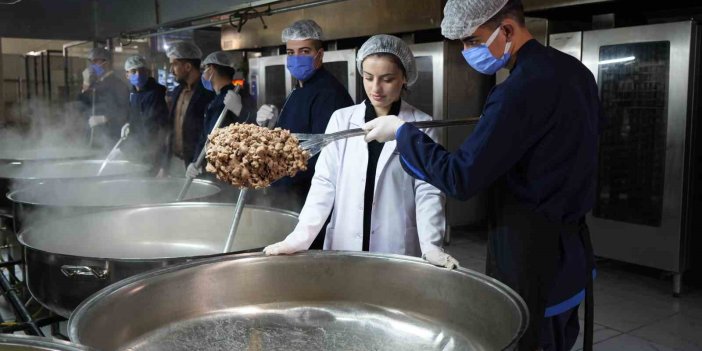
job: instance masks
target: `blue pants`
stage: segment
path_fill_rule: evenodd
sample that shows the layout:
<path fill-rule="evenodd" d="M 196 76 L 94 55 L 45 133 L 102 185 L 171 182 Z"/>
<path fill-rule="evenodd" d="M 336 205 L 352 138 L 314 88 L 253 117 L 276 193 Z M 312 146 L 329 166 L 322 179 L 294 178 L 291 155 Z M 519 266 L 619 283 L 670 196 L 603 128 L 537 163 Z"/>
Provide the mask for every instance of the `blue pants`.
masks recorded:
<path fill-rule="evenodd" d="M 577 339 L 579 332 L 578 305 L 576 307 L 558 315 L 543 319 L 540 331 L 540 346 L 543 351 L 567 351 L 572 349 Z"/>

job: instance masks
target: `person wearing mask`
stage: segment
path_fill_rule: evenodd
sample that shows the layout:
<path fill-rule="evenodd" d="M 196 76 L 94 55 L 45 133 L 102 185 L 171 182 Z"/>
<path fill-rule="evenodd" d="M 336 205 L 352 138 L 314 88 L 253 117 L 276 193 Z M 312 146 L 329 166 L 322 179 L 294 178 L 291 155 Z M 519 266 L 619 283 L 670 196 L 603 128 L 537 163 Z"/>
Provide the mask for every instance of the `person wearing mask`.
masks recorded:
<path fill-rule="evenodd" d="M 252 112 L 252 108 L 250 104 L 244 108 L 243 100 L 241 95 L 245 90 L 236 91 L 232 81 L 236 71 L 233 67 L 233 62 L 231 54 L 221 51 L 217 51 L 208 55 L 202 63 L 204 67 L 201 80 L 205 89 L 214 92 L 216 96 L 207 107 L 201 132 L 192 157 L 193 161 L 197 159 L 201 151 L 205 147 L 208 135 L 210 134 L 223 110 L 228 110 L 220 127 L 224 127 L 233 123 L 255 123 L 255 116 Z M 201 174 L 204 165 L 196 165 L 194 162 L 187 166 L 186 177 L 194 178 Z"/>
<path fill-rule="evenodd" d="M 104 48 L 92 48 L 88 54 L 89 66 L 82 72 L 83 84 L 79 99 L 86 109 L 90 111 L 87 126 L 89 130 L 92 146 L 103 148 L 112 148 L 121 135 L 121 130 L 127 119 L 129 100 L 129 88 L 122 80 L 115 75 L 112 66 L 112 53 Z"/>
<path fill-rule="evenodd" d="M 205 111 L 215 95 L 212 91 L 205 89 L 201 81 L 201 66 L 202 52 L 194 43 L 183 41 L 179 41 L 171 44 L 168 48 L 166 54 L 170 62 L 171 71 L 179 85 L 174 89 L 172 103 L 167 124 L 170 134 L 168 146 L 169 151 L 163 157 L 161 175 L 167 174 L 181 176 L 188 165 L 194 161 L 193 156 L 203 128 Z M 184 162 L 183 166 L 174 165 L 171 161 L 174 156 Z"/>
<path fill-rule="evenodd" d="M 323 133 L 334 111 L 354 104 L 345 87 L 330 73 L 324 67 L 323 62 L 324 52 L 322 39 L 324 34 L 318 24 L 311 20 L 299 20 L 282 31 L 282 41 L 286 44 L 287 58 L 287 68 L 292 76 L 296 78 L 298 85 L 289 96 L 278 115 L 278 108 L 272 105 L 262 105 L 257 114 L 257 123 L 262 126 L 287 129 L 294 133 Z M 302 203 L 307 195 L 318 157 L 314 157 L 308 163 L 308 169 L 292 177 L 286 177 L 273 184 L 274 188 L 291 192 Z"/>
<path fill-rule="evenodd" d="M 457 267 L 459 263 L 440 248 L 445 230 L 445 197 L 437 188 L 421 180 L 414 179 L 403 171 L 393 141 L 386 143 L 375 142 L 367 144 L 360 138 L 349 138 L 337 141 L 325 147 L 320 154 L 309 194 L 300 215 L 296 228 L 284 241 L 265 247 L 264 252 L 268 255 L 288 254 L 308 249 L 333 208 L 331 221 L 326 230 L 324 250 L 350 250 L 421 256 L 433 264 L 449 268 Z M 362 77 L 368 100 L 357 105 L 337 110 L 332 116 L 326 134 L 359 127 L 368 121 L 387 115 L 397 115 L 402 121 L 424 121 L 433 119 L 401 99 L 402 92 L 417 80 L 418 74 L 415 59 L 407 44 L 397 37 L 386 35 L 376 35 L 364 43 L 357 55 L 357 68 Z"/>
<path fill-rule="evenodd" d="M 598 160 L 598 139 L 603 120 L 597 85 L 591 72 L 577 59 L 535 41 L 526 27 L 521 0 L 447 0 L 441 31 L 446 38 L 463 40 L 463 55 L 470 66 L 482 73 L 490 75 L 505 67 L 511 71 L 507 80 L 493 88 L 485 104 L 481 118 L 474 131 L 455 152 L 449 152 L 427 135 L 397 116 L 387 116 L 369 122 L 363 126 L 368 141 L 388 142 L 395 139 L 403 169 L 412 176 L 434 185 L 450 196 L 465 200 L 490 186 L 495 196 L 495 224 L 489 235 L 487 273 L 506 284 L 519 293 L 529 308 L 530 324 L 519 344 L 519 350 L 571 350 L 579 333 L 578 307 L 585 298 L 585 350 L 592 347 L 592 280 L 594 272 L 593 255 L 585 216 L 592 209 L 595 198 L 595 177 Z"/>
<path fill-rule="evenodd" d="M 129 97 L 129 109 L 128 120 L 130 131 L 129 135 L 120 149 L 128 159 L 152 165 L 154 173 L 158 170 L 159 153 L 163 144 L 163 135 L 162 130 L 168 118 L 168 110 L 165 99 L 166 88 L 158 83 L 150 75 L 146 60 L 140 56 L 136 55 L 127 58 L 124 65 L 127 78 L 132 86 Z"/>

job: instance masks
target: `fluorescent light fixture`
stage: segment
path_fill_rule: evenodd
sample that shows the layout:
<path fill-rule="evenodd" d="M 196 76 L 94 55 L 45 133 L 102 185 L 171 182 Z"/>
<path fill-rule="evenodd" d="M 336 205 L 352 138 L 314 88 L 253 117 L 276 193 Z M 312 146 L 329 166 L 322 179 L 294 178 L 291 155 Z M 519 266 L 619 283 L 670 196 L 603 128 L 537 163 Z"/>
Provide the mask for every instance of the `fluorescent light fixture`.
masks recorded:
<path fill-rule="evenodd" d="M 597 63 L 600 65 L 613 64 L 617 63 L 621 63 L 633 61 L 637 58 L 634 56 L 628 56 L 630 57 L 626 57 L 614 59 L 604 60 Z"/>

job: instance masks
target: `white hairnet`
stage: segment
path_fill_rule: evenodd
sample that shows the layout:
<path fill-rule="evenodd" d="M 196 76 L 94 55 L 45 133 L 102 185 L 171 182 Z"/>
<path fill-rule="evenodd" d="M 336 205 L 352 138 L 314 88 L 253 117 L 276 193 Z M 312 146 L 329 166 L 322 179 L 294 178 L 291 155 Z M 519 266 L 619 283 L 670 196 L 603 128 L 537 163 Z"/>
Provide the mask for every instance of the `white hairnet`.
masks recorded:
<path fill-rule="evenodd" d="M 166 55 L 169 59 L 195 59 L 199 60 L 202 59 L 202 51 L 195 44 L 191 42 L 182 41 L 178 41 L 170 44 L 167 50 Z"/>
<path fill-rule="evenodd" d="M 322 40 L 323 36 L 323 33 L 321 28 L 315 21 L 306 19 L 304 20 L 300 20 L 295 22 L 290 26 L 284 29 L 282 33 L 282 41 L 285 43 L 290 40 L 306 40 L 310 39 L 315 40 Z"/>
<path fill-rule="evenodd" d="M 146 67 L 147 65 L 146 59 L 143 57 L 138 55 L 134 55 L 127 58 L 124 65 L 125 70 L 128 71 L 135 69 Z"/>
<path fill-rule="evenodd" d="M 90 60 L 101 59 L 109 61 L 112 57 L 112 54 L 107 50 L 103 48 L 98 47 L 96 48 L 92 48 L 89 53 L 88 58 Z"/>
<path fill-rule="evenodd" d="M 215 51 L 210 54 L 202 61 L 202 65 L 214 64 L 222 66 L 233 67 L 233 62 L 232 57 L 229 53 L 222 51 Z"/>
<path fill-rule="evenodd" d="M 377 35 L 370 38 L 362 45 L 357 54 L 356 64 L 360 75 L 362 72 L 362 64 L 367 56 L 380 53 L 387 53 L 398 57 L 404 67 L 407 77 L 406 77 L 408 86 L 414 84 L 417 79 L 418 75 L 415 58 L 408 46 L 403 40 L 397 37 L 383 34 Z"/>
<path fill-rule="evenodd" d="M 508 0 L 448 0 L 444 8 L 444 18 L 441 24 L 442 34 L 445 37 L 453 40 L 466 38 L 472 35 L 478 27 L 484 24 L 493 17 L 507 4 Z"/>

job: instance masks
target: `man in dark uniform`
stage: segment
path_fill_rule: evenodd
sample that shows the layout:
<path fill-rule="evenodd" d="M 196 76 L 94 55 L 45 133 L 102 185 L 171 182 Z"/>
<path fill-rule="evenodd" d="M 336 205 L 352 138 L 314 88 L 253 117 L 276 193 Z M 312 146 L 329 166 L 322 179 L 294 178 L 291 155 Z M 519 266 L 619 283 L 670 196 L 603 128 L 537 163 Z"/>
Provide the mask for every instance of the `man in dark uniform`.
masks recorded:
<path fill-rule="evenodd" d="M 202 52 L 196 45 L 190 42 L 181 41 L 172 43 L 166 52 L 171 64 L 171 71 L 179 85 L 174 89 L 172 103 L 168 121 L 168 128 L 171 132 L 168 146 L 170 150 L 165 155 L 162 161 L 162 174 L 173 167 L 181 169 L 180 171 L 168 172 L 175 176 L 182 176 L 187 166 L 194 161 L 193 157 L 197 143 L 202 132 L 205 112 L 209 104 L 214 98 L 214 92 L 205 89 L 201 82 L 201 67 Z M 170 165 L 172 155 L 184 162 L 183 167 L 174 167 Z"/>
<path fill-rule="evenodd" d="M 495 225 L 489 236 L 487 273 L 516 290 L 528 305 L 530 324 L 519 344 L 519 350 L 571 350 L 579 333 L 578 306 L 586 299 L 586 348 L 591 347 L 593 258 L 589 235 L 584 218 L 594 205 L 598 141 L 602 115 L 596 83 L 592 73 L 576 59 L 551 48 L 544 47 L 533 38 L 525 26 L 521 0 L 448 0 L 441 31 L 446 38 L 463 40 L 463 55 L 471 67 L 484 74 L 493 74 L 503 67 L 512 71 L 507 80 L 493 89 L 487 99 L 481 119 L 473 133 L 456 152 L 450 153 L 416 128 L 392 116 L 379 118 L 366 124 L 367 140 L 388 141 L 396 138 L 403 168 L 410 174 L 437 187 L 448 195 L 461 199 L 467 199 L 490 186 L 495 194 Z"/>
<path fill-rule="evenodd" d="M 257 121 L 259 125 L 287 129 L 294 133 L 324 133 L 333 112 L 339 109 L 355 104 L 344 86 L 323 67 L 324 50 L 322 46 L 323 34 L 318 24 L 311 20 L 300 20 L 282 31 L 282 41 L 286 44 L 287 54 L 287 68 L 299 83 L 287 99 L 278 115 L 276 106 L 270 105 L 264 105 L 258 110 Z M 301 172 L 293 177 L 286 177 L 273 184 L 274 188 L 289 190 L 297 197 L 300 207 L 304 201 L 310 188 L 317 157 L 313 157 L 308 163 L 308 171 Z"/>
<path fill-rule="evenodd" d="M 203 127 L 193 154 L 193 159 L 197 159 L 201 151 L 205 147 L 208 135 L 212 132 L 221 113 L 226 109 L 227 111 L 220 127 L 224 127 L 233 123 L 255 123 L 254 107 L 252 103 L 244 104 L 241 94 L 246 94 L 245 90 L 241 90 L 237 93 L 232 81 L 236 71 L 234 65 L 231 54 L 221 51 L 216 51 L 207 56 L 203 62 L 204 69 L 202 76 L 202 81 L 204 88 L 217 94 L 208 106 L 204 118 Z M 204 164 L 198 165 L 191 163 L 186 170 L 186 177 L 194 178 L 201 174 Z"/>
<path fill-rule="evenodd" d="M 103 48 L 93 48 L 88 55 L 89 65 L 83 72 L 83 85 L 79 99 L 89 111 L 88 125 L 90 129 L 90 141 L 92 145 L 101 148 L 112 148 L 121 135 L 121 129 L 127 121 L 129 94 L 128 86 L 119 78 L 115 75 L 112 66 L 112 53 Z"/>
<path fill-rule="evenodd" d="M 128 159 L 147 164 L 153 166 L 154 175 L 158 170 L 159 165 L 159 154 L 162 150 L 164 136 L 162 131 L 165 126 L 168 116 L 168 110 L 165 99 L 166 87 L 159 84 L 150 75 L 146 60 L 140 56 L 136 55 L 128 58 L 125 62 L 125 69 L 127 78 L 130 82 L 131 86 L 129 98 L 129 107 L 128 122 L 131 130 L 128 137 L 120 148 Z"/>

